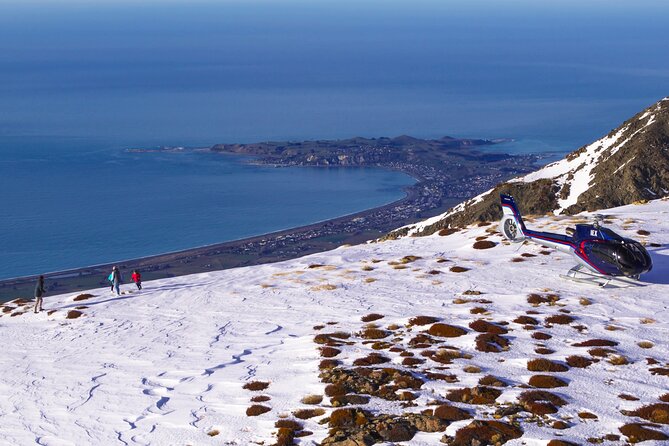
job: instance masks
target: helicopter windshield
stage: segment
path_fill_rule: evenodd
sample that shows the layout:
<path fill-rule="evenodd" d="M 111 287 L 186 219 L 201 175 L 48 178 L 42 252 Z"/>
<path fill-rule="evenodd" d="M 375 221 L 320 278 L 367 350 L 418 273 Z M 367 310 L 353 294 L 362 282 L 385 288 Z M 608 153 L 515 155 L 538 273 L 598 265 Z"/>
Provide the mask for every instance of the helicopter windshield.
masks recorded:
<path fill-rule="evenodd" d="M 602 227 L 600 227 L 599 230 L 602 235 L 604 239 L 613 240 L 623 240 L 623 238 L 610 229 Z"/>

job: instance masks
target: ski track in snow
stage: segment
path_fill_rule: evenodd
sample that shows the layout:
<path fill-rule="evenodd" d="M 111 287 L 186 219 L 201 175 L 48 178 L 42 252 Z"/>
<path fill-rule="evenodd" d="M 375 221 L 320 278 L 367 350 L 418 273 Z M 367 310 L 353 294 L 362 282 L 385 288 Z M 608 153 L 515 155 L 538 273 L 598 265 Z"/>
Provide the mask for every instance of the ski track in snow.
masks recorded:
<path fill-rule="evenodd" d="M 75 294 L 45 297 L 45 309 L 57 309 L 56 314 L 1 314 L 0 331 L 5 349 L 0 361 L 0 419 L 3 423 L 0 445 L 37 444 L 47 446 L 94 444 L 152 445 L 161 444 L 228 444 L 273 443 L 274 420 L 304 406 L 299 399 L 308 394 L 322 394 L 325 386 L 318 378 L 319 351 L 313 341 L 315 325 L 326 325 L 323 330 L 360 331 L 360 316 L 373 312 L 385 315 L 381 325 L 405 324 L 410 317 L 423 314 L 441 316 L 447 322 L 465 327 L 473 318 L 467 306 L 452 303 L 465 290 L 480 290 L 490 303 L 493 320 L 511 320 L 527 311 L 526 295 L 547 290 L 557 292 L 580 323 L 589 327 L 585 336 L 569 326 L 552 326 L 553 338 L 544 342 L 558 360 L 584 351 L 571 345 L 586 338 L 603 337 L 620 341 L 619 351 L 633 361 L 631 365 L 615 367 L 602 362 L 597 368 L 573 369 L 569 371 L 570 386 L 559 392 L 569 398 L 568 414 L 584 409 L 598 414 L 599 422 L 579 424 L 562 433 L 565 440 L 583 442 L 588 436 L 615 433 L 623 421 L 635 421 L 620 414 L 620 408 L 631 409 L 653 402 L 669 387 L 669 377 L 649 375 L 643 359 L 650 355 L 666 362 L 668 357 L 669 311 L 666 298 L 669 287 L 669 201 L 659 200 L 648 204 L 607 210 L 617 232 L 662 245 L 651 249 L 656 268 L 644 277 L 645 287 L 601 289 L 563 281 L 557 277 L 574 264 L 568 255 L 557 253 L 542 257 L 539 246 L 498 245 L 488 250 L 472 250 L 474 239 L 493 226 L 472 228 L 444 238 L 437 235 L 349 247 L 280 263 L 146 282 L 145 290 L 113 297 L 106 288 L 89 291 L 96 297 L 74 303 Z M 532 374 L 525 369 L 526 358 L 533 357 L 536 341 L 517 326 L 510 334 L 514 343 L 510 351 L 496 355 L 478 353 L 468 364 L 478 365 L 486 373 L 525 381 Z M 507 445 L 543 445 L 556 434 L 550 429 L 528 424 L 523 439 L 510 441 Z M 528 225 L 546 230 L 561 230 L 579 216 L 538 218 Z M 258 417 L 245 416 L 252 396 L 269 395 L 271 411 Z M 474 385 L 481 375 L 464 376 L 456 384 L 427 383 L 425 387 L 437 392 Z M 327 435 L 327 428 L 311 419 L 304 426 L 315 434 L 300 439 L 303 446 L 317 443 Z M 443 433 L 420 434 L 405 445 L 437 444 Z M 407 255 L 422 257 L 399 270 L 387 263 Z M 241 387 L 254 379 L 271 383 L 266 390 L 253 392 Z M 455 347 L 471 350 L 473 333 L 452 341 Z M 375 397 L 368 407 L 388 413 L 397 410 Z M 509 386 L 498 401 L 513 401 L 523 389 Z M 82 318 L 66 320 L 67 311 L 84 304 Z M 632 393 L 641 399 L 637 402 L 618 400 L 619 393 Z M 518 264 L 510 261 L 523 252 L 537 255 Z M 640 339 L 653 342 L 654 348 L 644 351 L 635 345 Z M 455 265 L 471 268 L 464 274 L 448 272 Z M 592 298 L 592 306 L 578 306 L 580 297 Z M 446 432 L 451 434 L 464 423 L 454 423 Z M 650 230 L 650 236 L 637 236 L 638 229 Z M 608 331 L 604 327 L 613 325 L 624 330 Z M 351 354 L 359 354 L 364 347 L 354 347 Z M 489 239 L 500 243 L 499 237 L 488 234 Z"/>

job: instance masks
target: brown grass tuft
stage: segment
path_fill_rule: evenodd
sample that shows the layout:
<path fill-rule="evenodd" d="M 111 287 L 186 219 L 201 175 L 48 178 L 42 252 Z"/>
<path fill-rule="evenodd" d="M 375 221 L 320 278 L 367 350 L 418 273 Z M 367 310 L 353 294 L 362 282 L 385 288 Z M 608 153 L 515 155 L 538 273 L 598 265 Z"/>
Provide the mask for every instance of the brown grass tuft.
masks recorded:
<path fill-rule="evenodd" d="M 208 432 L 207 433 L 208 436 L 212 437 L 216 436 L 220 434 L 220 431 L 216 429 L 214 429 Z"/>
<path fill-rule="evenodd" d="M 266 395 L 259 395 L 251 398 L 251 402 L 266 402 L 271 400 L 271 397 Z"/>
<path fill-rule="evenodd" d="M 583 356 L 573 355 L 566 358 L 567 364 L 571 367 L 580 368 L 584 368 L 590 366 L 596 360 Z"/>
<path fill-rule="evenodd" d="M 545 321 L 548 324 L 558 324 L 562 325 L 569 324 L 575 320 L 575 318 L 571 316 L 563 314 L 558 314 L 560 315 L 553 315 L 546 318 Z"/>
<path fill-rule="evenodd" d="M 462 273 L 470 270 L 471 269 L 459 266 L 454 266 L 450 268 L 450 271 L 456 273 Z"/>
<path fill-rule="evenodd" d="M 439 318 L 432 316 L 418 316 L 411 318 L 409 321 L 409 325 L 412 326 L 420 326 L 425 325 L 432 324 L 439 321 Z"/>
<path fill-rule="evenodd" d="M 589 299 L 584 297 L 581 297 L 579 300 L 580 305 L 585 306 L 593 305 L 592 304 L 593 302 Z"/>
<path fill-rule="evenodd" d="M 645 349 L 649 349 L 654 347 L 654 345 L 652 342 L 648 341 L 641 341 L 636 344 L 641 348 Z"/>
<path fill-rule="evenodd" d="M 374 340 L 381 339 L 388 337 L 391 333 L 385 330 L 377 328 L 367 328 L 358 334 L 358 335 L 364 339 L 370 339 Z"/>
<path fill-rule="evenodd" d="M 371 313 L 362 317 L 361 320 L 363 322 L 371 322 L 384 318 L 384 316 L 380 314 L 375 313 Z"/>
<path fill-rule="evenodd" d="M 587 340 L 579 343 L 572 344 L 572 346 L 577 347 L 606 347 L 617 346 L 618 342 L 610 340 L 598 339 Z"/>
<path fill-rule="evenodd" d="M 450 325 L 441 323 L 437 323 L 432 325 L 428 331 L 429 334 L 433 336 L 453 338 L 454 337 L 459 337 L 464 335 L 468 332 L 466 330 L 460 327 Z"/>
<path fill-rule="evenodd" d="M 661 403 L 657 403 L 641 407 L 633 411 L 623 411 L 623 414 L 630 416 L 636 416 L 655 423 L 665 424 L 665 425 L 669 424 L 669 404 Z"/>
<path fill-rule="evenodd" d="M 655 441 L 664 441 L 669 440 L 669 436 L 661 432 L 651 428 L 657 427 L 657 425 L 642 423 L 628 423 L 619 428 L 620 432 L 628 438 L 629 443 L 637 443 L 654 440 Z"/>
<path fill-rule="evenodd" d="M 76 310 L 71 310 L 67 312 L 66 319 L 74 319 L 78 318 L 84 314 L 80 311 Z"/>
<path fill-rule="evenodd" d="M 258 416 L 267 412 L 271 411 L 271 408 L 263 405 L 257 404 L 255 404 L 246 409 L 246 415 L 250 417 L 253 416 Z"/>
<path fill-rule="evenodd" d="M 534 375 L 529 379 L 528 383 L 530 386 L 540 388 L 549 388 L 564 387 L 568 385 L 566 381 L 557 377 L 550 375 Z"/>
<path fill-rule="evenodd" d="M 565 372 L 570 368 L 563 364 L 543 358 L 537 358 L 528 361 L 527 366 L 527 370 L 535 372 Z"/>
<path fill-rule="evenodd" d="M 332 358 L 340 354 L 341 350 L 337 349 L 337 348 L 325 346 L 320 348 L 320 355 L 325 358 Z"/>
<path fill-rule="evenodd" d="M 491 323 L 481 319 L 477 319 L 479 320 L 472 321 L 469 325 L 470 328 L 476 331 L 481 333 L 504 334 L 508 333 L 507 329 L 498 325 Z"/>
<path fill-rule="evenodd" d="M 311 408 L 307 409 L 300 409 L 293 412 L 294 416 L 299 419 L 308 419 L 323 415 L 325 414 L 325 410 L 321 408 Z"/>
<path fill-rule="evenodd" d="M 473 248 L 476 249 L 482 250 L 483 249 L 488 249 L 492 248 L 497 245 L 495 244 L 497 243 L 487 240 L 479 240 L 481 241 L 477 241 L 473 244 Z"/>
<path fill-rule="evenodd" d="M 252 391 L 260 391 L 264 390 L 268 388 L 270 384 L 269 382 L 257 381 L 252 381 L 248 382 L 243 385 L 243 389 L 244 389 Z"/>
<path fill-rule="evenodd" d="M 73 300 L 74 301 L 81 301 L 89 299 L 96 296 L 86 293 L 76 296 Z"/>

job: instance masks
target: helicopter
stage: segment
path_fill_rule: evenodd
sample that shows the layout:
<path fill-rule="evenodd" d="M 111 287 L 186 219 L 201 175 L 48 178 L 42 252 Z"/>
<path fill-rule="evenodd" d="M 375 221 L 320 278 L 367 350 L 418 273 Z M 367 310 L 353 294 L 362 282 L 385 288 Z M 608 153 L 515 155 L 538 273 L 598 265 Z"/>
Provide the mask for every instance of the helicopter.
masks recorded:
<path fill-rule="evenodd" d="M 595 214 L 593 224 L 576 224 L 574 228 L 566 228 L 567 235 L 535 231 L 527 228 L 512 196 L 500 193 L 503 215 L 499 225 L 499 230 L 505 238 L 514 243 L 529 241 L 570 254 L 576 259 L 577 265 L 560 277 L 577 282 L 596 284 L 603 287 L 614 281 L 635 285 L 640 285 L 638 281 L 641 275 L 652 270 L 652 260 L 646 249 L 637 241 L 620 236 L 610 229 L 602 226 L 600 222 L 605 217 Z"/>

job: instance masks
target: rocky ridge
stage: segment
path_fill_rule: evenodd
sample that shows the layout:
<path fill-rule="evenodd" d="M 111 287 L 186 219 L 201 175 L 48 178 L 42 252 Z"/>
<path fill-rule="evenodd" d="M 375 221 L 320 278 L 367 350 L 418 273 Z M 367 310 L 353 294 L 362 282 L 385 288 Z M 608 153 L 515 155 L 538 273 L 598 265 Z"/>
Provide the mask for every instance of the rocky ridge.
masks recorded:
<path fill-rule="evenodd" d="M 666 97 L 631 118 L 602 138 L 571 153 L 561 160 L 550 164 L 535 172 L 507 181 L 477 196 L 454 207 L 445 213 L 420 223 L 406 226 L 390 233 L 388 238 L 395 238 L 407 235 L 418 236 L 430 235 L 442 229 L 463 226 L 479 221 L 489 221 L 501 218 L 501 210 L 499 206 L 499 193 L 511 193 L 524 214 L 562 214 L 571 215 L 584 211 L 592 211 L 660 198 L 669 194 L 669 97 Z"/>

